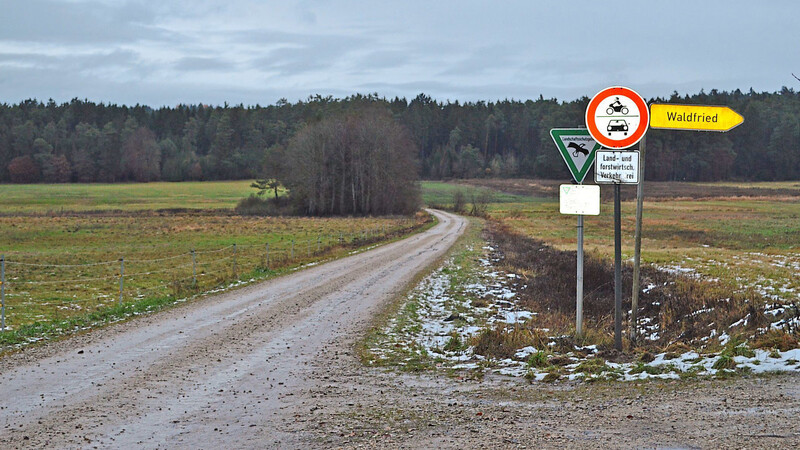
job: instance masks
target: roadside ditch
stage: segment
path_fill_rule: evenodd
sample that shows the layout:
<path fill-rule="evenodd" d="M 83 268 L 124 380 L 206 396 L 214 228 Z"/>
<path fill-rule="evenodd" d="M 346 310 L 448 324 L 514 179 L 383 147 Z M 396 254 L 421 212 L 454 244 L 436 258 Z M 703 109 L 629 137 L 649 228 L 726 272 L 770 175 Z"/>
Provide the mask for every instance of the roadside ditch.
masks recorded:
<path fill-rule="evenodd" d="M 575 253 L 556 250 L 544 243 L 516 233 L 498 223 L 487 221 L 484 228 L 475 225 L 449 258 L 408 293 L 399 310 L 367 338 L 362 356 L 365 364 L 411 372 L 442 370 L 456 377 L 480 378 L 489 372 L 537 381 L 574 380 L 619 380 L 713 378 L 800 370 L 800 351 L 798 344 L 800 317 L 797 302 L 763 295 L 756 287 L 729 286 L 688 273 L 650 266 L 644 267 L 636 346 L 631 346 L 625 334 L 626 348 L 622 353 L 613 349 L 613 265 L 589 256 L 585 262 L 585 334 L 575 338 Z M 631 290 L 631 270 L 624 270 L 625 293 Z M 630 313 L 630 295 L 624 303 L 626 324 Z"/>

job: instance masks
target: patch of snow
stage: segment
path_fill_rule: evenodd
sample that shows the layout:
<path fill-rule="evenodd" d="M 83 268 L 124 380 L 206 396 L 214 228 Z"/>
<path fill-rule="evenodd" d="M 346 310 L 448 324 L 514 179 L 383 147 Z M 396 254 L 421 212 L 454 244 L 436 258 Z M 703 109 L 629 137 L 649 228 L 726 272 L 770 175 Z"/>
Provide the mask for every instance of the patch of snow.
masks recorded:
<path fill-rule="evenodd" d="M 514 357 L 519 360 L 523 360 L 527 359 L 530 355 L 538 352 L 539 350 L 534 347 L 530 346 L 528 346 L 518 350 L 515 354 Z"/>
<path fill-rule="evenodd" d="M 492 327 L 523 322 L 534 317 L 538 313 L 526 310 L 517 304 L 517 291 L 523 288 L 520 275 L 504 272 L 495 267 L 500 258 L 491 253 L 496 249 L 488 244 L 484 248 L 488 253 L 476 258 L 478 265 L 469 267 L 468 282 L 453 286 L 453 280 L 462 280 L 463 274 L 452 260 L 446 261 L 443 267 L 429 275 L 409 294 L 415 303 L 415 309 L 400 322 L 395 319 L 390 320 L 385 333 L 388 338 L 386 347 L 373 349 L 374 354 L 385 355 L 395 351 L 418 352 L 436 358 L 436 365 L 461 370 L 479 370 L 487 366 L 486 358 L 474 353 L 474 347 L 468 347 L 471 338 Z M 682 373 L 692 373 L 701 376 L 713 376 L 720 372 L 712 367 L 721 357 L 717 354 L 703 355 L 690 351 L 670 359 L 665 352 L 656 355 L 654 360 L 643 365 L 650 368 L 643 371 L 642 362 L 620 363 L 606 362 L 601 374 L 588 374 L 575 372 L 580 364 L 596 356 L 597 346 L 593 345 L 575 349 L 565 354 L 573 362 L 561 368 L 567 373 L 562 377 L 573 381 L 602 378 L 626 381 L 648 379 L 679 379 Z M 488 367 L 495 373 L 510 376 L 525 376 L 533 380 L 543 380 L 548 373 L 540 369 L 528 367 L 527 361 L 535 352 L 552 350 L 564 336 L 552 336 L 543 349 L 528 346 L 517 350 L 511 358 L 489 362 Z M 747 368 L 755 373 L 775 371 L 800 371 L 800 349 L 784 352 L 771 353 L 763 350 L 755 350 L 755 356 L 751 358 L 740 356 L 733 359 L 738 368 Z M 660 324 L 655 322 L 656 317 L 641 317 L 637 326 L 644 338 L 653 341 L 662 338 Z M 791 305 L 776 298 L 776 303 L 764 307 L 765 313 L 779 319 L 788 312 Z M 787 318 L 773 323 L 769 328 L 800 327 L 800 318 Z M 668 272 L 700 276 L 695 269 L 675 265 L 664 267 Z M 701 339 L 706 342 L 716 338 L 724 346 L 730 341 L 730 336 L 724 332 L 718 336 L 716 329 L 712 329 L 709 336 Z M 770 290 L 791 295 L 795 288 L 788 284 Z M 692 312 L 690 316 L 697 316 L 714 311 L 713 306 Z M 747 324 L 748 316 L 729 326 L 733 328 Z M 642 292 L 648 292 L 658 287 L 650 283 Z M 710 259 L 709 264 L 726 265 Z M 414 357 L 406 356 L 407 361 L 416 361 Z M 767 285 L 765 280 L 762 284 L 767 292 Z M 447 350 L 454 343 L 459 345 Z M 481 307 L 474 306 L 480 300 Z M 588 357 L 576 357 L 587 353 Z"/>

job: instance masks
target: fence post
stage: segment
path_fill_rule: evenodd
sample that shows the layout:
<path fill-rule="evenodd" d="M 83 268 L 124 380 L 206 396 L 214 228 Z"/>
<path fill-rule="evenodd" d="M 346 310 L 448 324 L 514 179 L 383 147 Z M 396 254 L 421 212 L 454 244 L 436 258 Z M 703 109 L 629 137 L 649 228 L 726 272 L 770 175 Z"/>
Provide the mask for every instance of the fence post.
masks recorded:
<path fill-rule="evenodd" d="M 311 255 L 311 242 L 313 242 L 309 240 L 308 242 L 307 240 L 307 257 L 310 257 Z"/>
<path fill-rule="evenodd" d="M 0 331 L 5 331 L 5 259 L 4 255 L 0 255 L 0 298 L 1 304 L 0 309 L 2 313 L 0 315 L 1 327 Z"/>
<path fill-rule="evenodd" d="M 194 249 L 191 250 L 191 251 L 193 270 L 193 287 L 196 287 L 197 283 L 196 268 L 196 253 Z"/>
<path fill-rule="evenodd" d="M 290 260 L 294 260 L 294 253 L 295 241 L 293 238 L 291 242 L 291 247 Z"/>
<path fill-rule="evenodd" d="M 233 247 L 233 277 L 236 278 L 237 274 L 237 246 L 234 242 Z"/>
<path fill-rule="evenodd" d="M 269 243 L 266 243 L 266 253 L 265 266 L 268 270 L 269 268 Z"/>
<path fill-rule="evenodd" d="M 321 238 L 322 237 L 318 236 L 317 243 L 317 253 L 319 253 L 320 252 Z"/>
<path fill-rule="evenodd" d="M 124 257 L 120 257 L 120 266 L 119 287 L 119 305 L 122 305 L 123 296 L 124 278 Z"/>
<path fill-rule="evenodd" d="M 340 232 L 339 243 L 341 245 L 342 245 L 344 241 L 343 240 L 343 232 Z"/>

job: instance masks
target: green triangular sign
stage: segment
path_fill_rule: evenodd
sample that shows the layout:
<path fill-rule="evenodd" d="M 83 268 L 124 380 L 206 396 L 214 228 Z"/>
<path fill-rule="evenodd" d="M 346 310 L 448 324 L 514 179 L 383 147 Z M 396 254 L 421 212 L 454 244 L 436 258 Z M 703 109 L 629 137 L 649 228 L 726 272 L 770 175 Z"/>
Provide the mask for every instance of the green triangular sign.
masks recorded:
<path fill-rule="evenodd" d="M 595 160 L 596 151 L 601 147 L 591 136 L 588 130 L 583 128 L 575 129 L 551 129 L 550 133 L 555 143 L 574 179 L 577 183 L 581 184 Z"/>

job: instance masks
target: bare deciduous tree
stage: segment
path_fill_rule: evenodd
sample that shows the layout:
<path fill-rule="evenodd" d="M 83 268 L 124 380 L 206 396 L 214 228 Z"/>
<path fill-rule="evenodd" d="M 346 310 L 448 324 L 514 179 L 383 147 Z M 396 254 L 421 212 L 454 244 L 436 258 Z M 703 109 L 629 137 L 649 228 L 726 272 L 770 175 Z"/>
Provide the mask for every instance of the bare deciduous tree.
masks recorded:
<path fill-rule="evenodd" d="M 313 215 L 382 214 L 408 213 L 418 209 L 420 198 L 417 182 L 418 170 L 414 157 L 416 150 L 407 131 L 393 119 L 386 109 L 375 107 L 366 107 L 350 114 L 329 117 L 298 132 L 289 145 L 287 153 L 287 172 L 284 184 L 289 188 L 292 197 L 305 213 Z"/>

